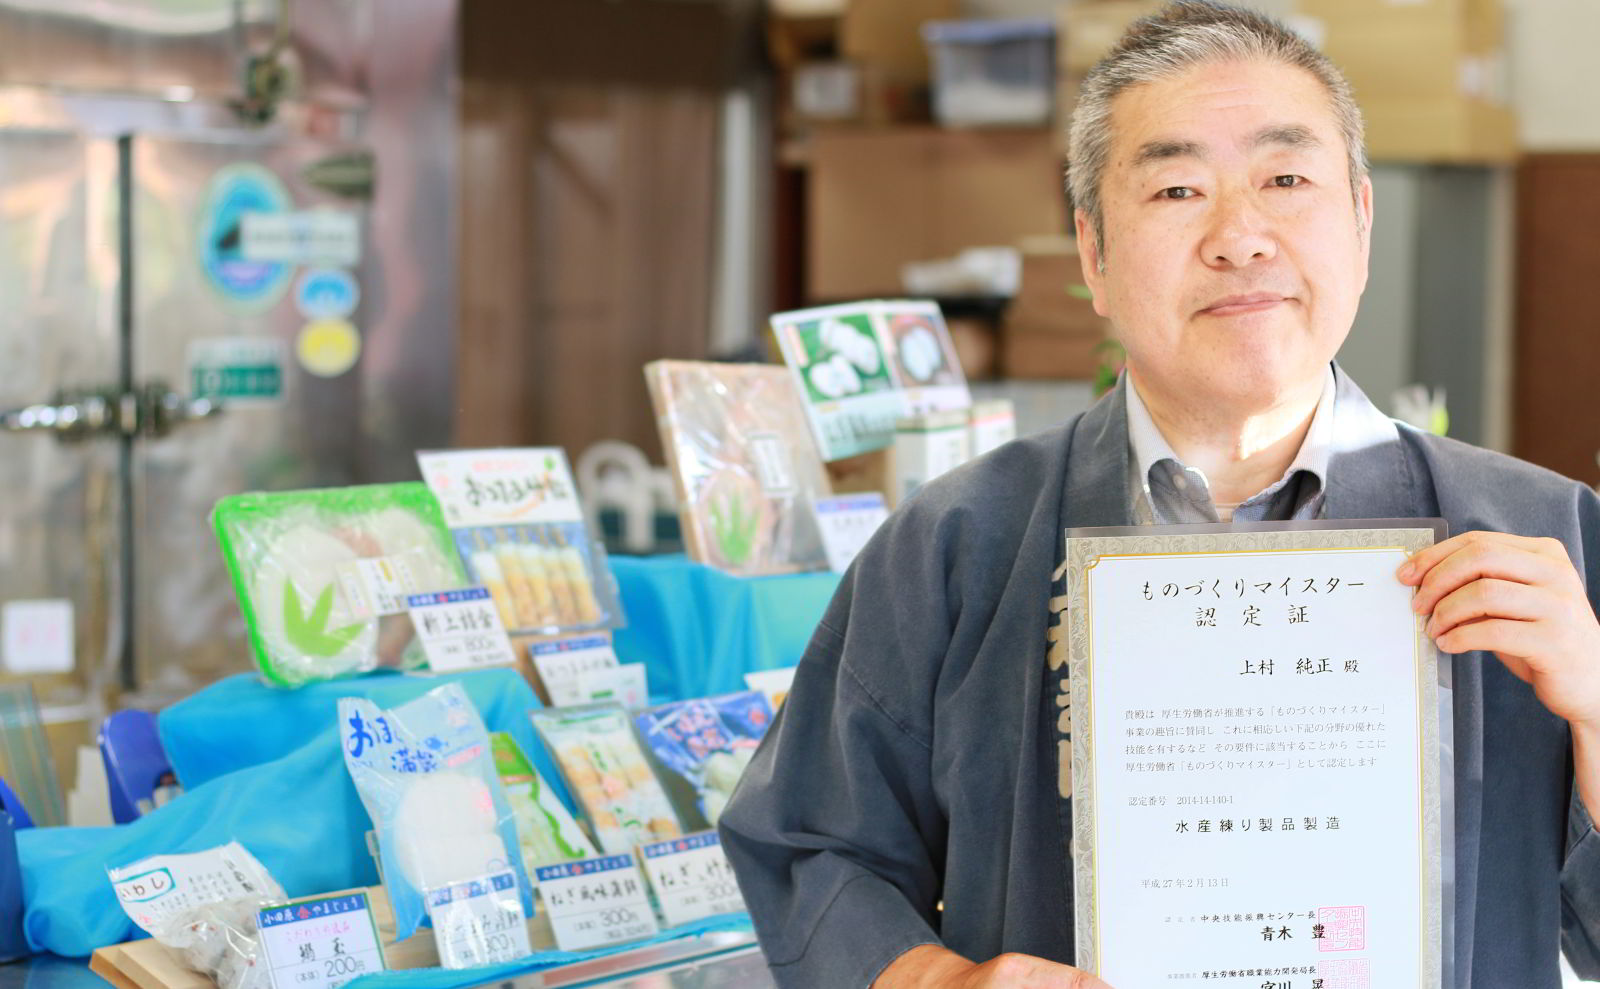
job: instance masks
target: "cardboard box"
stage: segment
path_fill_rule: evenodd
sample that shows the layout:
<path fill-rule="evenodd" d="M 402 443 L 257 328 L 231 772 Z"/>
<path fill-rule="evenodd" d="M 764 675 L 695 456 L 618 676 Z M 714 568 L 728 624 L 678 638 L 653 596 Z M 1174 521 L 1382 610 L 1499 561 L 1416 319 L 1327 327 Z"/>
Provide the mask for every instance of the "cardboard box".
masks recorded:
<path fill-rule="evenodd" d="M 1134 21 L 1141 17 L 1156 13 L 1164 4 L 1159 0 L 1103 0 L 1095 3 L 1074 2 L 1061 8 L 1057 38 L 1058 76 L 1063 77 L 1074 73 L 1082 77 L 1111 50 Z"/>
<path fill-rule="evenodd" d="M 1508 108 L 1469 98 L 1445 98 L 1429 100 L 1377 100 L 1363 103 L 1369 157 L 1375 161 L 1420 161 L 1465 164 L 1493 164 L 1513 161 L 1519 153 L 1516 115 Z"/>
<path fill-rule="evenodd" d="M 1001 370 L 1003 377 L 1031 379 L 1093 379 L 1102 358 L 1097 348 L 1110 336 L 1109 322 L 1095 312 L 1082 277 L 1076 246 L 1070 238 L 1032 238 L 1022 244 L 1023 260 L 1022 289 L 1007 310 L 1001 336 Z"/>
<path fill-rule="evenodd" d="M 930 76 L 929 56 L 920 30 L 923 22 L 960 18 L 960 0 L 849 0 L 839 28 L 839 53 L 843 58 L 880 67 L 889 81 L 927 86 Z"/>
<path fill-rule="evenodd" d="M 1008 244 L 1036 231 L 1067 228 L 1060 153 L 1049 129 L 962 131 L 906 127 L 881 130 L 818 129 L 812 141 L 810 194 L 807 205 L 807 296 L 813 303 L 901 293 L 900 266 L 906 262 L 953 256 L 967 247 Z"/>

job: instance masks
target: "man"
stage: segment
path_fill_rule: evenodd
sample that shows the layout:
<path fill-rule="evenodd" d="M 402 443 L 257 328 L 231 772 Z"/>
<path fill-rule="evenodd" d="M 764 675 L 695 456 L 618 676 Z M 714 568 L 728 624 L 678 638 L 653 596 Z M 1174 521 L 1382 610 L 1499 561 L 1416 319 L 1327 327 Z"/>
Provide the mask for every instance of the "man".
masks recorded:
<path fill-rule="evenodd" d="M 778 983 L 806 987 L 1104 987 L 1069 965 L 1073 957 L 1069 766 L 1058 760 L 1066 670 L 1047 657 L 1063 608 L 1062 533 L 1066 527 L 1261 519 L 1445 517 L 1456 536 L 1415 556 L 1400 572 L 1440 649 L 1454 654 L 1455 946 L 1449 985 L 1479 989 L 1556 989 L 1558 936 L 1581 974 L 1600 975 L 1600 844 L 1583 806 L 1600 807 L 1600 629 L 1581 574 L 1600 578 L 1600 502 L 1585 487 L 1512 459 L 1419 433 L 1383 417 L 1331 361 L 1349 329 L 1365 282 L 1372 208 L 1358 112 L 1338 70 L 1275 22 L 1233 8 L 1191 0 L 1138 23 L 1086 81 L 1073 125 L 1069 175 L 1086 281 L 1128 350 L 1128 372 L 1111 394 L 1068 426 L 1012 444 L 924 488 L 895 515 L 860 556 L 819 625 L 783 711 L 720 825 Z"/>

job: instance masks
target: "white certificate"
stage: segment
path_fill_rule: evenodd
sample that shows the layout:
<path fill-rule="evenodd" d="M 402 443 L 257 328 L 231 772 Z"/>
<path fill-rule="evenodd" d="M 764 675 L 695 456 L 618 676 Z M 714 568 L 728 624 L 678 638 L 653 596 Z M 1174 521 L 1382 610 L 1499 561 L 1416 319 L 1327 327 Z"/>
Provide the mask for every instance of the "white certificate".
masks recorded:
<path fill-rule="evenodd" d="M 1384 522 L 1164 527 L 1116 536 L 1075 529 L 1067 540 L 1073 830 L 1078 963 L 1120 989 L 1190 983 L 1228 989 L 1367 989 L 1404 985 L 1435 989 L 1441 985 L 1443 840 L 1440 781 L 1438 655 L 1411 608 L 1412 591 L 1393 576 L 1408 555 L 1437 540 L 1433 521 Z"/>

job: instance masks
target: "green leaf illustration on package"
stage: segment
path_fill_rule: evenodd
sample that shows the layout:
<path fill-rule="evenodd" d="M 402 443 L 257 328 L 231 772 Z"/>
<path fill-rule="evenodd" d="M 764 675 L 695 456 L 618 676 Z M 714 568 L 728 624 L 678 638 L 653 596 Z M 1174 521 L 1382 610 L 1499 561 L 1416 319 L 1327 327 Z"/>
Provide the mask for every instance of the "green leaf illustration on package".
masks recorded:
<path fill-rule="evenodd" d="M 729 494 L 719 499 L 713 499 L 710 509 L 714 537 L 723 556 L 731 565 L 738 566 L 745 562 L 753 551 L 760 514 L 747 511 L 744 498 L 735 494 Z"/>
<path fill-rule="evenodd" d="M 309 617 L 304 614 L 299 595 L 291 579 L 284 579 L 283 612 L 285 633 L 291 645 L 307 654 L 324 658 L 334 656 L 346 649 L 365 628 L 367 623 L 360 622 L 330 631 L 327 627 L 332 608 L 334 585 L 329 583 L 321 593 Z"/>

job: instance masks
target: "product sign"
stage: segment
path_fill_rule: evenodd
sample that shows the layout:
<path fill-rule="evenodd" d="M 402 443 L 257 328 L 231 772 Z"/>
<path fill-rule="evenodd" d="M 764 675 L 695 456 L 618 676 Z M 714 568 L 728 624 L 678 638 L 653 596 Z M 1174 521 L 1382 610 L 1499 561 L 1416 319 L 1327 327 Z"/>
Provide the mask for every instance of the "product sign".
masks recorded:
<path fill-rule="evenodd" d="M 511 961 L 532 953 L 515 874 L 506 872 L 427 890 L 426 901 L 442 966 L 449 970 Z"/>
<path fill-rule="evenodd" d="M 428 658 L 430 669 L 440 673 L 494 666 L 515 665 L 516 658 L 508 636 L 487 590 L 481 587 L 406 596 L 406 604 L 418 637 Z"/>
<path fill-rule="evenodd" d="M 741 912 L 746 909 L 732 870 L 714 830 L 641 846 L 640 850 L 648 878 L 655 891 L 668 927 L 675 927 L 713 915 Z"/>
<path fill-rule="evenodd" d="M 878 493 L 861 494 L 820 499 L 815 502 L 816 513 L 830 570 L 840 573 L 844 572 L 862 548 L 887 518 L 888 510 L 883 495 Z"/>
<path fill-rule="evenodd" d="M 450 528 L 528 523 L 582 521 L 583 515 L 576 486 L 564 450 L 552 447 L 418 453 L 417 458 L 425 481 L 438 498 Z"/>
<path fill-rule="evenodd" d="M 365 892 L 321 898 L 262 910 L 256 915 L 263 949 L 274 989 L 336 989 L 355 978 L 385 970 L 381 946 Z"/>
<path fill-rule="evenodd" d="M 558 944 L 563 950 L 576 951 L 620 943 L 654 935 L 660 929 L 649 902 L 646 884 L 632 855 L 615 855 L 537 868 L 535 876 Z"/>
<path fill-rule="evenodd" d="M 282 399 L 284 377 L 284 346 L 277 338 L 263 336 L 232 336 L 195 339 L 187 347 L 188 380 L 193 397 L 221 399 L 230 409 L 255 404 L 268 404 Z"/>
<path fill-rule="evenodd" d="M 544 642 L 533 643 L 529 648 L 532 661 L 545 687 L 552 706 L 568 706 L 585 703 L 588 699 L 580 688 L 579 678 L 589 672 L 616 668 L 619 664 L 610 635 L 595 635 Z"/>
<path fill-rule="evenodd" d="M 243 258 L 255 262 L 276 262 L 291 265 L 319 264 L 351 266 L 359 263 L 361 252 L 359 221 L 355 214 L 328 209 L 318 209 L 295 212 L 249 213 L 242 215 L 240 231 L 240 253 Z"/>

